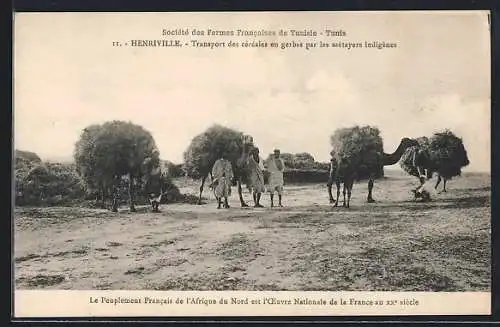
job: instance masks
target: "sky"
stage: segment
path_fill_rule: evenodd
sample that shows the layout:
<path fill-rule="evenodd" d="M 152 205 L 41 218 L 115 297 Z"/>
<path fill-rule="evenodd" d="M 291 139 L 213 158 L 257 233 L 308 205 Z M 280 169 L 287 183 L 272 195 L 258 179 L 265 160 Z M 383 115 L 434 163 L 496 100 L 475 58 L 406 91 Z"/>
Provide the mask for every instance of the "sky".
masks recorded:
<path fill-rule="evenodd" d="M 309 152 L 319 161 L 329 161 L 329 137 L 338 128 L 360 125 L 376 126 L 380 129 L 385 152 L 393 152 L 403 137 L 431 136 L 434 132 L 449 129 L 463 139 L 470 160 L 469 171 L 490 171 L 490 40 L 488 20 L 485 12 L 343 12 L 325 13 L 313 12 L 263 13 L 16 13 L 14 23 L 14 145 L 16 149 L 36 152 L 44 160 L 71 160 L 75 143 L 86 126 L 111 120 L 132 121 L 151 132 L 163 159 L 181 163 L 183 153 L 193 137 L 216 122 L 252 135 L 264 155 L 278 147 L 283 152 Z M 299 41 L 318 42 L 364 42 L 383 41 L 396 43 L 397 48 L 353 48 L 276 49 L 266 48 L 199 48 L 112 47 L 112 41 L 124 42 L 134 39 L 162 39 L 162 29 L 172 30 L 177 28 L 205 30 L 280 30 L 345 30 L 345 37 L 220 37 L 196 36 L 172 37 L 188 41 L 234 41 L 255 40 L 283 42 Z"/>

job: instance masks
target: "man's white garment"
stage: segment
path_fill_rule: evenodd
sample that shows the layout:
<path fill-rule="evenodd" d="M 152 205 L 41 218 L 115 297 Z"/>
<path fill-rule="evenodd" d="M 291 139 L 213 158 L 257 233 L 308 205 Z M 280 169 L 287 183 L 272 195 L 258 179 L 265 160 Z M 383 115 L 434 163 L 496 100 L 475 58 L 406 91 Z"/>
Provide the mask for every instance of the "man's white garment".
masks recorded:
<path fill-rule="evenodd" d="M 416 190 L 417 194 L 422 194 L 420 193 L 426 192 L 428 193 L 431 199 L 437 197 L 437 192 L 431 182 L 431 180 L 425 180 L 427 181 Z"/>
<path fill-rule="evenodd" d="M 281 192 L 283 188 L 284 184 L 283 172 L 284 170 L 284 162 L 282 158 L 271 158 L 268 163 L 268 170 L 270 174 L 269 179 L 269 192 L 273 192 L 276 191 Z M 281 169 L 278 168 L 277 162 L 278 160 L 281 164 Z"/>
<path fill-rule="evenodd" d="M 215 187 L 218 192 L 217 196 L 229 196 L 231 193 L 231 182 L 234 176 L 231 163 L 227 160 L 223 159 L 218 159 L 215 163 L 212 170 L 213 179 L 219 187 Z M 224 185 L 219 185 L 218 181 L 221 179 L 225 173 Z"/>
<path fill-rule="evenodd" d="M 263 159 L 259 156 L 259 163 L 256 162 L 251 154 L 248 159 L 249 181 L 248 187 L 250 191 L 261 193 L 265 192 L 264 177 L 263 172 L 265 168 L 263 163 Z"/>

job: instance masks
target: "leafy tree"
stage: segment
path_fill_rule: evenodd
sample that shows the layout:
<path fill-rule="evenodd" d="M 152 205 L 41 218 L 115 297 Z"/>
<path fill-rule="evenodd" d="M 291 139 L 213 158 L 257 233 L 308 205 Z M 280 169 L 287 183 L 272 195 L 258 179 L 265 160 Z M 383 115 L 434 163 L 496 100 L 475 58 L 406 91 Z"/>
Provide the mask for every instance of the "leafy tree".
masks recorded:
<path fill-rule="evenodd" d="M 170 161 L 164 161 L 163 163 L 167 172 L 167 175 L 172 178 L 184 176 L 185 174 L 182 164 L 176 164 Z"/>
<path fill-rule="evenodd" d="M 112 121 L 99 125 L 92 125 L 84 129 L 80 138 L 75 145 L 74 157 L 78 172 L 82 177 L 89 188 L 100 191 L 104 203 L 106 197 L 111 190 L 113 197 L 112 211 L 117 211 L 118 204 L 117 197 L 120 183 L 125 180 L 128 185 L 129 206 L 131 211 L 135 211 L 134 199 L 137 186 L 142 186 L 145 177 L 159 167 L 159 153 L 152 135 L 142 127 L 129 122 L 117 121 Z"/>

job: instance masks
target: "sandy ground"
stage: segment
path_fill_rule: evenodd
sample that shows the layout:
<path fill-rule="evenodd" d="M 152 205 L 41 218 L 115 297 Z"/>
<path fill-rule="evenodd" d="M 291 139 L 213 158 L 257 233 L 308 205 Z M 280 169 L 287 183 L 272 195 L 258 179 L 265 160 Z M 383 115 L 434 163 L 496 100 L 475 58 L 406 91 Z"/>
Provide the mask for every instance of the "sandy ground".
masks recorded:
<path fill-rule="evenodd" d="M 431 203 L 414 203 L 410 191 L 417 180 L 401 173 L 388 171 L 386 179 L 376 181 L 374 190 L 375 204 L 366 204 L 366 182 L 355 184 L 350 208 L 333 208 L 329 205 L 325 184 L 287 185 L 283 208 L 269 208 L 269 195 L 262 196 L 265 208 L 240 208 L 235 188 L 230 203 L 232 208 L 217 210 L 213 196 L 208 189 L 204 192 L 208 204 L 200 205 L 179 204 L 163 205 L 160 213 L 151 213 L 148 207 L 139 207 L 138 213 L 129 213 L 125 207 L 115 214 L 102 210 L 63 207 L 41 208 L 15 208 L 15 273 L 17 289 L 70 289 L 74 290 L 105 289 L 203 290 L 305 290 L 332 291 L 352 290 L 455 291 L 490 291 L 490 176 L 485 174 L 467 174 L 448 182 L 448 193 L 442 193 Z M 182 191 L 196 194 L 198 184 L 179 181 Z M 244 197 L 251 204 L 250 196 L 247 192 Z"/>

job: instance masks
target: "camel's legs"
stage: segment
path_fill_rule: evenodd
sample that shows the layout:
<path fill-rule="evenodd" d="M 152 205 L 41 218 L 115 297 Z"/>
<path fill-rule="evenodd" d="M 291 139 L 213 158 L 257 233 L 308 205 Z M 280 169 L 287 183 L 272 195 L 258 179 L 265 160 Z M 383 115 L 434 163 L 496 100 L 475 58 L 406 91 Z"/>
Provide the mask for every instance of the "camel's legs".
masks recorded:
<path fill-rule="evenodd" d="M 328 193 L 329 197 L 329 201 L 331 205 L 332 204 L 335 202 L 333 198 L 332 191 L 332 183 L 328 183 L 327 186 Z"/>
<path fill-rule="evenodd" d="M 347 189 L 347 196 L 348 194 L 347 201 L 347 208 L 351 207 L 350 206 L 350 201 L 352 192 L 353 182 L 352 182 L 348 184 Z"/>
<path fill-rule="evenodd" d="M 263 207 L 260 203 L 261 195 L 263 195 L 259 192 L 254 192 L 254 196 L 255 202 L 254 206 L 257 207 Z"/>
<path fill-rule="evenodd" d="M 208 175 L 206 175 L 202 177 L 202 180 L 201 185 L 199 191 L 200 189 L 198 204 L 201 205 L 201 200 L 202 194 L 204 187 L 205 182 Z"/>
<path fill-rule="evenodd" d="M 105 192 L 104 187 L 101 187 L 99 191 L 98 192 L 98 200 L 103 200 L 100 203 L 100 207 L 103 209 L 107 208 L 106 207 L 106 205 L 105 200 L 106 196 Z M 102 199 L 101 197 L 102 195 Z"/>
<path fill-rule="evenodd" d="M 375 201 L 372 196 L 372 192 L 374 184 L 373 178 L 370 178 L 368 182 L 368 193 L 367 202 L 370 203 L 374 203 Z"/>
<path fill-rule="evenodd" d="M 336 206 L 334 207 L 338 206 L 340 193 L 340 184 L 338 181 L 336 184 L 337 192 L 336 201 L 334 206 Z"/>
<path fill-rule="evenodd" d="M 226 208 L 230 208 L 228 201 L 228 199 L 226 196 L 224 199 L 224 207 Z"/>
<path fill-rule="evenodd" d="M 446 186 L 447 178 L 443 178 L 443 192 L 448 192 L 446 190 Z"/>
<path fill-rule="evenodd" d="M 128 189 L 129 193 L 129 204 L 130 212 L 136 212 L 136 210 L 134 200 L 134 195 L 135 191 L 134 188 L 134 181 L 133 177 L 129 176 L 129 185 Z"/>
<path fill-rule="evenodd" d="M 217 198 L 217 200 L 218 204 L 217 209 L 221 209 L 222 199 L 223 198 Z"/>
<path fill-rule="evenodd" d="M 343 207 L 346 207 L 346 184 L 344 181 L 343 188 Z"/>
<path fill-rule="evenodd" d="M 242 193 L 241 181 L 239 180 L 238 179 L 237 183 L 239 199 L 240 199 L 241 207 L 248 207 L 248 204 L 246 204 L 243 198 Z"/>
<path fill-rule="evenodd" d="M 118 212 L 118 193 L 115 189 L 113 192 L 112 206 L 111 209 L 112 212 Z"/>
<path fill-rule="evenodd" d="M 336 202 L 335 201 L 332 194 L 332 187 L 334 182 L 333 178 L 330 177 L 330 178 L 327 184 L 327 188 L 329 197 L 329 201 L 331 205 L 332 204 Z"/>
<path fill-rule="evenodd" d="M 274 195 L 273 193 L 270 193 L 270 197 L 271 207 L 274 207 L 274 201 L 273 203 Z"/>
<path fill-rule="evenodd" d="M 435 189 L 437 189 L 437 188 L 440 183 L 442 179 L 440 175 L 438 175 L 438 177 L 437 181 L 435 185 Z"/>
<path fill-rule="evenodd" d="M 159 212 L 159 202 L 155 201 L 153 201 L 152 204 L 152 211 L 156 213 L 157 212 Z"/>

